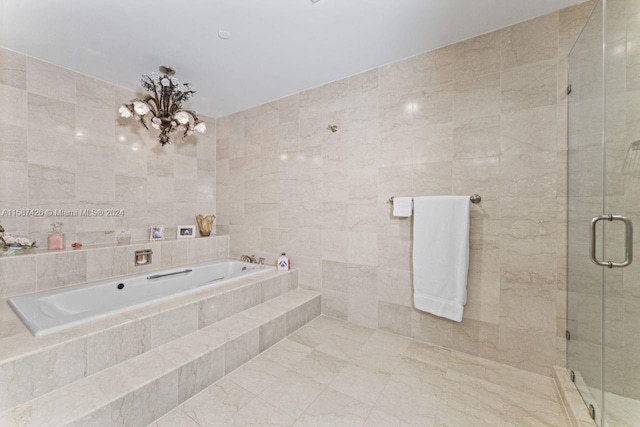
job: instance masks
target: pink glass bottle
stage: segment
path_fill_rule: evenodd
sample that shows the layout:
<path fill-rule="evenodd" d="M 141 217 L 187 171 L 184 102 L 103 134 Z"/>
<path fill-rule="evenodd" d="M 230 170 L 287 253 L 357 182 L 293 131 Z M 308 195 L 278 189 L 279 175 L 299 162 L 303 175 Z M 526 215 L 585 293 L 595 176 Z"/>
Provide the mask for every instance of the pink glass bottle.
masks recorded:
<path fill-rule="evenodd" d="M 65 245 L 65 241 L 64 234 L 62 231 L 62 223 L 57 222 L 52 224 L 52 231 L 48 237 L 48 250 L 57 250 L 64 249 Z"/>

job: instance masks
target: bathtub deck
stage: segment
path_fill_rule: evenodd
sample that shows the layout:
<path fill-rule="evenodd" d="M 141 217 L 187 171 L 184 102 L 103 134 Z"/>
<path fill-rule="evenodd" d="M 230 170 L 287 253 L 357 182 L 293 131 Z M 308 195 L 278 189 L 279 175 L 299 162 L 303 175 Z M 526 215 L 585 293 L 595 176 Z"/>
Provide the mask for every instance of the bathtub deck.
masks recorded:
<path fill-rule="evenodd" d="M 0 364 L 15 358 L 23 357 L 31 353 L 37 352 L 41 349 L 54 346 L 116 326 L 181 307 L 228 292 L 237 288 L 280 276 L 289 272 L 271 270 L 246 278 L 240 278 L 218 287 L 211 288 L 185 295 L 178 295 L 174 298 L 123 312 L 64 330 L 46 335 L 34 337 L 15 314 L 7 302 L 8 298 L 0 299 Z"/>
<path fill-rule="evenodd" d="M 190 399 L 149 427 L 175 427 L 271 425 L 286 426 L 409 426 L 568 426 L 560 401 L 551 378 L 384 332 L 361 327 L 333 318 L 319 317 L 289 337 Z"/>
<path fill-rule="evenodd" d="M 45 425 L 145 425 L 150 423 L 287 336 L 320 314 L 320 293 L 302 289 L 295 289 L 249 309 L 162 345 L 142 354 L 0 413 L 0 425 L 40 426 Z"/>
<path fill-rule="evenodd" d="M 297 288 L 297 270 L 281 272 L 271 270 L 244 278 L 239 278 L 218 286 L 179 296 L 160 302 L 47 335 L 34 337 L 13 312 L 5 300 L 0 300 L 0 412 L 120 363 L 248 309 Z"/>

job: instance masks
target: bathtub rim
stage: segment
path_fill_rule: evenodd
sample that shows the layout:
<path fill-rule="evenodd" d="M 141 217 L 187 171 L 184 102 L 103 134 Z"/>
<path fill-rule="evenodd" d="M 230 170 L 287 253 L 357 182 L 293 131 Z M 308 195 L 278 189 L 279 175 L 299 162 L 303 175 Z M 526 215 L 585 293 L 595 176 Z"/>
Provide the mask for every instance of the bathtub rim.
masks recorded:
<path fill-rule="evenodd" d="M 56 289 L 52 289 L 10 297 L 5 300 L 18 318 L 34 337 L 40 337 L 60 332 L 99 320 L 108 318 L 147 307 L 154 304 L 159 304 L 175 298 L 222 286 L 235 280 L 247 278 L 276 269 L 272 266 L 255 264 L 228 257 L 163 269 L 131 275 L 126 275 L 97 281 L 87 282 Z M 47 296 L 61 294 L 72 291 L 80 287 L 87 287 L 107 285 L 120 281 L 139 279 L 155 274 L 169 273 L 187 268 L 196 268 L 208 265 L 220 264 L 232 261 L 249 266 L 260 266 L 260 268 L 241 275 L 216 282 L 156 298 L 112 311 L 54 326 L 37 330 L 33 322 L 29 321 L 20 308 L 13 300 L 16 299 L 33 297 L 35 295 Z"/>

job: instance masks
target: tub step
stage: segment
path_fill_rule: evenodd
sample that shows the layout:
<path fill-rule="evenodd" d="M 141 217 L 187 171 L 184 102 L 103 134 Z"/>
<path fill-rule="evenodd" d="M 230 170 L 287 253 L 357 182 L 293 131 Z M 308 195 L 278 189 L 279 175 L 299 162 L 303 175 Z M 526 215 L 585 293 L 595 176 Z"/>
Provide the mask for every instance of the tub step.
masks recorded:
<path fill-rule="evenodd" d="M 61 425 L 84 426 L 146 426 L 180 404 L 296 330 L 320 314 L 320 294 L 311 290 L 295 289 L 249 309 L 162 345 L 142 354 L 8 410 L 0 413 L 0 426 L 57 426 Z"/>
<path fill-rule="evenodd" d="M 298 287 L 298 272 L 294 270 L 283 272 L 272 270 L 192 293 L 179 295 L 168 300 L 118 314 L 83 325 L 53 334 L 35 337 L 23 326 L 7 304 L 0 300 L 0 412 L 16 406 L 145 353 L 149 351 L 286 293 Z"/>

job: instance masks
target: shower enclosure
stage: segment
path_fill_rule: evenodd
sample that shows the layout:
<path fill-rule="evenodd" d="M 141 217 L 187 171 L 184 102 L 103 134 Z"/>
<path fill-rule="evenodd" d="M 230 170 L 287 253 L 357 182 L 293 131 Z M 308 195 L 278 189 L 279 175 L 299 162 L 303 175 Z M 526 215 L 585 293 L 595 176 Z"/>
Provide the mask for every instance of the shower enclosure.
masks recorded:
<path fill-rule="evenodd" d="M 640 426 L 640 260 L 632 261 L 633 247 L 640 236 L 640 0 L 601 0 L 596 3 L 590 17 L 569 56 L 568 118 L 569 122 L 568 175 L 567 365 L 575 377 L 576 385 L 599 426 Z M 639 228 L 633 236 L 633 223 Z"/>

